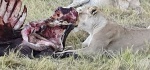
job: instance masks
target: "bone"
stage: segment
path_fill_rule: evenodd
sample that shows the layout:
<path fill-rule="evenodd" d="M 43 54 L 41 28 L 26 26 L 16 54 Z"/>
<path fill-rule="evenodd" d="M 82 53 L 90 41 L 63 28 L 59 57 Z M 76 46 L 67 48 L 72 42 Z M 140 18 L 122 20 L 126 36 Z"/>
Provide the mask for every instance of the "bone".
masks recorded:
<path fill-rule="evenodd" d="M 59 46 L 55 46 L 53 42 L 43 37 L 36 33 L 31 34 L 33 35 L 37 38 L 41 40 L 39 41 L 35 44 L 31 44 L 33 45 L 37 45 L 37 47 L 42 47 L 44 47 L 39 49 L 41 50 L 45 50 L 47 45 L 47 49 L 48 47 L 52 47 L 56 50 L 58 47 L 59 49 Z M 62 47 L 63 48 L 62 46 L 60 50 L 62 51 Z M 62 42 L 61 40 L 60 42 Z M 43 46 L 42 45 L 43 43 Z M 31 46 L 31 48 L 32 48 L 32 47 Z M 34 48 L 33 47 L 33 49 L 34 49 Z M 36 49 L 35 48 L 35 50 L 36 50 Z"/>
<path fill-rule="evenodd" d="M 47 41 L 50 41 L 45 38 L 36 33 L 33 33 L 33 35 L 39 39 Z"/>
<path fill-rule="evenodd" d="M 40 40 L 35 43 L 35 44 L 30 42 L 24 41 L 23 41 L 21 45 L 23 46 L 27 46 L 33 49 L 33 50 L 40 51 L 45 50 L 51 47 L 55 48 L 53 49 L 57 48 L 53 46 L 55 46 L 53 42 L 41 40 Z"/>
<path fill-rule="evenodd" d="M 17 2 L 13 11 L 13 12 L 10 17 L 9 20 L 11 22 L 11 26 L 14 27 L 17 22 L 17 21 L 20 16 L 19 15 L 20 9 L 21 11 L 22 2 L 19 0 L 17 0 Z"/>
<path fill-rule="evenodd" d="M 6 12 L 3 18 L 4 22 L 7 23 L 8 23 L 8 19 L 11 15 L 11 13 L 15 4 L 16 0 L 9 0 L 9 4 L 7 8 Z"/>
<path fill-rule="evenodd" d="M 12 14 L 11 17 L 17 17 L 21 9 L 22 3 L 20 0 L 17 0 L 17 2 Z"/>
<path fill-rule="evenodd" d="M 2 3 L 2 0 L 0 0 L 0 7 Z"/>
<path fill-rule="evenodd" d="M 25 26 L 23 30 L 22 28 L 21 34 L 24 41 L 29 42 L 29 38 L 28 37 L 31 32 L 31 27 L 27 26 L 26 27 Z"/>
<path fill-rule="evenodd" d="M 23 24 L 26 18 L 27 14 L 27 9 L 25 5 L 24 8 L 24 9 L 22 14 L 20 18 L 19 17 L 19 21 L 15 24 L 14 29 L 14 30 L 18 30 Z"/>
<path fill-rule="evenodd" d="M 21 45 L 23 46 L 27 46 L 37 51 L 40 51 L 50 48 L 47 46 L 35 45 L 35 44 L 24 41 Z"/>
<path fill-rule="evenodd" d="M 3 17 L 6 11 L 7 3 L 9 3 L 4 0 L 2 0 L 2 3 L 0 9 L 0 15 L 3 19 Z"/>

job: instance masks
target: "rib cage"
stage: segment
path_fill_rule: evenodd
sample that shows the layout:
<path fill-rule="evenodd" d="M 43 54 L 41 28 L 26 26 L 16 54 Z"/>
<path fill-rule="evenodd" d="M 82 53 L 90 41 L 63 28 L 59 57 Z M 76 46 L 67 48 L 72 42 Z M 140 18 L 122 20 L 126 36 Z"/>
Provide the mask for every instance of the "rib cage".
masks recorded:
<path fill-rule="evenodd" d="M 22 12 L 21 9 L 22 4 L 21 0 L 0 0 L 0 41 L 8 41 L 16 38 L 21 37 L 21 35 L 20 31 L 17 30 L 21 30 L 20 29 L 24 23 L 27 13 L 27 9 L 25 5 Z M 22 14 L 19 14 L 20 13 Z"/>

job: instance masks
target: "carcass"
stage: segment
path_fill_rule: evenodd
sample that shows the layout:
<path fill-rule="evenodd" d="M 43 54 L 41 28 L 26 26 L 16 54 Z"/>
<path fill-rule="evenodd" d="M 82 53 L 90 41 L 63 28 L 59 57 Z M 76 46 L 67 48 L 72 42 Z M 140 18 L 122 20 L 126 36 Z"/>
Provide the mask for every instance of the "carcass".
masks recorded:
<path fill-rule="evenodd" d="M 31 56 L 31 55 L 33 51 L 33 56 L 38 56 L 39 54 L 43 54 L 48 53 L 48 55 L 52 55 L 53 53 L 54 52 L 61 51 L 64 49 L 65 45 L 65 41 L 67 36 L 72 29 L 76 26 L 75 22 L 77 21 L 78 14 L 76 10 L 73 8 L 66 8 L 58 7 L 54 13 L 50 18 L 43 20 L 29 22 L 28 24 L 23 27 L 25 19 L 27 15 L 27 9 L 25 5 L 22 11 L 21 10 L 22 2 L 19 0 L 1 0 L 0 3 L 0 55 L 4 55 L 5 50 L 7 53 L 10 49 L 19 50 L 22 54 L 26 55 Z"/>
<path fill-rule="evenodd" d="M 28 25 L 23 29 L 21 33 L 22 33 L 23 43 L 20 45 L 28 46 L 25 48 L 31 48 L 35 50 L 36 52 L 39 51 L 47 50 L 47 51 L 52 49 L 56 52 L 59 51 L 63 51 L 65 43 L 65 39 L 66 39 L 68 32 L 69 34 L 68 29 L 70 32 L 75 25 L 76 27 L 75 21 L 76 23 L 78 14 L 75 10 L 74 8 L 67 8 L 69 9 L 65 8 L 59 7 L 51 17 L 47 19 L 33 22 L 29 23 L 29 25 Z M 29 51 L 23 50 L 20 51 L 24 53 L 29 53 L 30 55 Z M 63 35 L 65 30 L 68 31 L 64 34 L 66 35 Z M 48 54 L 50 54 L 49 52 Z"/>
<path fill-rule="evenodd" d="M 27 9 L 25 5 L 23 11 L 20 10 L 22 5 L 22 2 L 19 0 L 1 0 L 0 3 L 0 55 L 4 55 L 5 50 L 6 51 L 8 51 L 13 48 L 14 48 L 21 43 L 22 39 L 21 36 L 22 38 L 20 31 L 22 30 L 19 28 L 23 27 L 20 25 L 23 25 L 24 22 L 27 14 L 25 13 L 27 13 Z"/>

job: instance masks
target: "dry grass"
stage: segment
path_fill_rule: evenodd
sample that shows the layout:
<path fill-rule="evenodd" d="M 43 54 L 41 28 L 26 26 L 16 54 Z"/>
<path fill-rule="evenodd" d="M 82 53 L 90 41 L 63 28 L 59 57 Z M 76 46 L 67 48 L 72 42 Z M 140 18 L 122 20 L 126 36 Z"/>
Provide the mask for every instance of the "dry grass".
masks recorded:
<path fill-rule="evenodd" d="M 119 55 L 112 55 L 111 59 L 105 56 L 98 55 L 94 57 L 91 56 L 90 58 L 83 58 L 74 60 L 72 57 L 64 59 L 54 59 L 49 57 L 45 57 L 38 59 L 30 59 L 26 57 L 21 57 L 15 56 L 17 55 L 13 53 L 7 56 L 0 57 L 0 70 L 150 70 L 150 62 L 149 57 L 150 59 L 150 54 L 148 53 L 140 53 L 134 54 L 129 51 L 131 50 L 128 50 Z M 121 11 L 114 8 L 104 8 L 103 11 L 106 15 L 120 24 L 126 26 L 130 27 L 133 26 L 146 27 L 149 25 L 150 21 L 150 1 L 148 0 L 140 0 L 142 1 L 142 5 L 146 12 L 140 15 L 137 15 L 131 11 L 130 13 L 126 13 Z M 52 15 L 54 10 L 55 9 L 59 6 L 65 6 L 70 3 L 69 0 L 23 0 L 23 3 L 27 5 L 28 9 L 28 15 L 26 21 L 26 23 L 34 20 L 37 20 L 50 17 L 51 13 Z M 86 33 L 80 32 L 76 33 L 72 32 L 69 36 L 67 40 L 67 45 L 72 45 L 79 49 L 80 45 L 75 45 L 79 43 L 79 44 L 84 40 L 87 35 Z"/>

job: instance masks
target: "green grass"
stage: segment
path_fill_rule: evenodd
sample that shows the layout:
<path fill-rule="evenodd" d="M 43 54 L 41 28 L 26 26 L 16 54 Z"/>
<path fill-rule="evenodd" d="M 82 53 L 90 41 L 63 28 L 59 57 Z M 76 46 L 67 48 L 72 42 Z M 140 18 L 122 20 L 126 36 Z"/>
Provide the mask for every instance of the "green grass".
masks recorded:
<path fill-rule="evenodd" d="M 83 57 L 80 59 L 76 59 L 75 61 L 72 57 L 63 59 L 54 59 L 50 57 L 44 57 L 37 59 L 30 59 L 26 57 L 18 57 L 16 54 L 12 53 L 9 55 L 5 55 L 7 56 L 0 57 L 0 70 L 150 70 L 150 56 L 149 52 L 139 53 L 134 54 L 129 51 L 131 50 L 126 50 L 126 51 L 119 55 L 111 55 L 111 59 L 106 56 L 96 55 L 98 56 L 90 56 L 89 58 Z M 150 1 L 148 0 L 140 0 L 142 1 L 142 5 L 146 12 L 140 15 L 137 15 L 131 11 L 130 13 L 126 13 L 121 11 L 114 8 L 103 8 L 103 10 L 102 11 L 109 17 L 117 22 L 118 22 L 118 24 L 129 27 L 133 27 L 135 26 L 142 27 L 146 27 L 149 25 L 150 21 Z M 42 19 L 50 17 L 53 13 L 54 10 L 59 6 L 67 6 L 70 2 L 70 0 L 23 0 L 23 2 L 26 6 L 27 4 L 28 12 L 26 23 L 27 23 L 31 21 Z M 80 44 L 85 39 L 87 35 L 86 33 L 82 34 L 84 33 L 78 32 L 79 33 L 72 32 L 69 36 L 67 40 L 67 45 L 71 45 L 75 46 L 75 49 L 80 48 Z M 79 45 L 75 45 L 78 44 L 79 44 Z"/>

